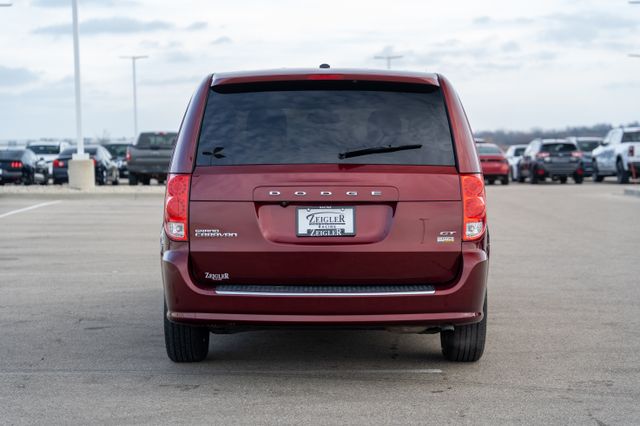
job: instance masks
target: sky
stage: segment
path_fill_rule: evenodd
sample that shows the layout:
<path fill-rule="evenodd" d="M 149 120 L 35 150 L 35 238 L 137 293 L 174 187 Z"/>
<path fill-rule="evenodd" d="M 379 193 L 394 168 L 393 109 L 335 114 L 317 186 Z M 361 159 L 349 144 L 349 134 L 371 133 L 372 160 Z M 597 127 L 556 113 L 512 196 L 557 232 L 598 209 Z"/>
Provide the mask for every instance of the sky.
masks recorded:
<path fill-rule="evenodd" d="M 389 53 L 403 57 L 392 62 L 393 69 L 438 72 L 448 77 L 460 95 L 474 130 L 553 128 L 601 123 L 620 124 L 640 120 L 640 58 L 629 57 L 629 53 L 640 53 L 640 5 L 631 5 L 625 0 L 542 0 L 530 1 L 494 0 L 420 1 L 326 0 L 321 1 L 287 0 L 183 1 L 147 0 L 79 0 L 83 125 L 85 137 L 133 137 L 132 75 L 131 62 L 120 57 L 124 55 L 149 55 L 137 63 L 139 130 L 177 130 L 190 97 L 203 76 L 213 72 L 288 67 L 316 67 L 325 61 L 335 67 L 384 68 L 387 64 L 373 57 Z M 75 136 L 73 72 L 73 51 L 70 0 L 13 0 L 11 7 L 0 7 L 0 140 Z"/>

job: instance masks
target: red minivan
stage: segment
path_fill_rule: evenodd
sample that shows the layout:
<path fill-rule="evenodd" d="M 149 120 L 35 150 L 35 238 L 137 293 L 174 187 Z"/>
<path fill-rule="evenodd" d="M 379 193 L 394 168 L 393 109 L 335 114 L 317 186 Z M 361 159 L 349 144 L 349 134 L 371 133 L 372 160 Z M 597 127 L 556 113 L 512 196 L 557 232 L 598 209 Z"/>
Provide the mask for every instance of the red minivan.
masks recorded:
<path fill-rule="evenodd" d="M 165 298 L 165 338 L 168 357 L 175 362 L 201 361 L 208 355 L 210 334 L 283 327 L 382 329 L 397 332 L 440 333 L 443 355 L 451 361 L 478 361 L 484 350 L 487 315 L 487 279 L 489 252 L 484 183 L 472 133 L 459 98 L 446 78 L 437 74 L 382 71 L 322 69 L 221 73 L 206 77 L 191 100 L 183 120 L 170 167 L 165 198 L 161 261 Z"/>

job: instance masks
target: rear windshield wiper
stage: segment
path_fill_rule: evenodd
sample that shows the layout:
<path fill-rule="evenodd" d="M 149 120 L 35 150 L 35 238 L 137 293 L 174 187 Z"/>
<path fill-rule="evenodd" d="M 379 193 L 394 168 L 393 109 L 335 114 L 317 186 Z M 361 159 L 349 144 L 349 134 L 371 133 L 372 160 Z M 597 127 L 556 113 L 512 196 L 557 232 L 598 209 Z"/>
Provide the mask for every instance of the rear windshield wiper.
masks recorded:
<path fill-rule="evenodd" d="M 371 147 L 358 150 L 349 151 L 343 152 L 338 154 L 339 159 L 345 159 L 360 156 L 372 154 L 393 152 L 407 150 L 420 149 L 422 146 L 422 144 L 410 144 L 406 145 L 393 146 L 391 145 L 385 146 Z"/>

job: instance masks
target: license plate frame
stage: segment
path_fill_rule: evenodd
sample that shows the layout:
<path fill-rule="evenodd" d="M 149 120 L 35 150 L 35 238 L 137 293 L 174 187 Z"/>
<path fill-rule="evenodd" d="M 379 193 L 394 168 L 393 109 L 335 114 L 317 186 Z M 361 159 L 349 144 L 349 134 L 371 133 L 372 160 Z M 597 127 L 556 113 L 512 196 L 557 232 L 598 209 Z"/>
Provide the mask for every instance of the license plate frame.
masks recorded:
<path fill-rule="evenodd" d="M 302 206 L 296 208 L 296 218 L 295 229 L 297 237 L 352 237 L 356 236 L 356 217 L 355 206 Z"/>

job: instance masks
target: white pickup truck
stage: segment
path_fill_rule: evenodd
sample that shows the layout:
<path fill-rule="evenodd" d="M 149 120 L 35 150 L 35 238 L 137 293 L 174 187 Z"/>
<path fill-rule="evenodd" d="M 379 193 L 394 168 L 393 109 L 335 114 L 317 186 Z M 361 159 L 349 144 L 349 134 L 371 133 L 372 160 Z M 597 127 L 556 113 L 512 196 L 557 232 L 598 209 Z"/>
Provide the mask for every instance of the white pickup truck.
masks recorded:
<path fill-rule="evenodd" d="M 592 177 L 595 182 L 600 182 L 607 176 L 616 176 L 618 183 L 628 183 L 630 177 L 636 178 L 640 177 L 640 127 L 634 127 L 622 128 L 613 128 L 606 136 L 601 145 L 596 148 L 592 151 L 593 173 Z"/>

